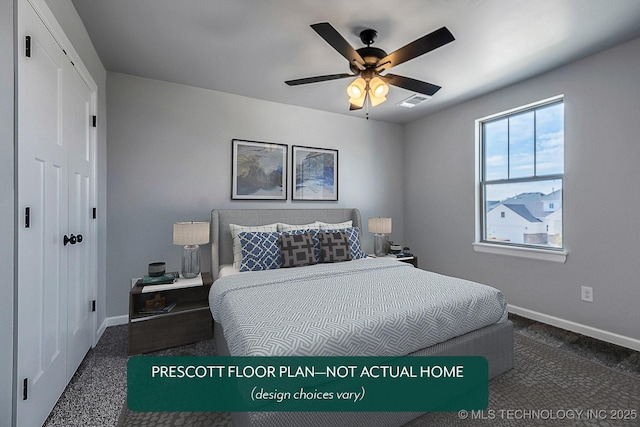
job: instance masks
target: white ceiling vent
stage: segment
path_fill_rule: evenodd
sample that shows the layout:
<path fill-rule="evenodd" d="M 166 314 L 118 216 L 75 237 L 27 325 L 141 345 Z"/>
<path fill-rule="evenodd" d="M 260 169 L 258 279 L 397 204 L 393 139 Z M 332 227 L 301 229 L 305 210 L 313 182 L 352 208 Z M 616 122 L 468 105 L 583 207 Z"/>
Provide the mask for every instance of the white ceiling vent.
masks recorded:
<path fill-rule="evenodd" d="M 399 106 L 407 108 L 412 108 L 419 104 L 420 104 L 430 99 L 431 97 L 427 95 L 421 94 L 415 94 L 410 97 L 398 103 Z"/>

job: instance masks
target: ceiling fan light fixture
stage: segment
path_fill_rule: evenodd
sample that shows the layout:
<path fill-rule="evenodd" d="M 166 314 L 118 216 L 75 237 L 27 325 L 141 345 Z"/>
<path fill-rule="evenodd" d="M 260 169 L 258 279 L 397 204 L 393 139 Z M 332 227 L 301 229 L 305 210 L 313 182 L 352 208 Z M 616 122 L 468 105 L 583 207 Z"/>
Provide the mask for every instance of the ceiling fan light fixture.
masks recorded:
<path fill-rule="evenodd" d="M 349 100 L 350 104 L 351 104 L 360 108 L 362 108 L 364 105 L 366 98 L 366 92 L 363 91 L 361 96 L 357 98 L 350 97 Z"/>
<path fill-rule="evenodd" d="M 377 97 L 370 94 L 370 95 L 369 99 L 372 107 L 374 107 L 386 101 L 388 99 L 385 97 Z"/>
<path fill-rule="evenodd" d="M 364 100 L 364 95 L 366 92 L 366 81 L 361 77 L 357 77 L 347 88 L 347 93 L 349 97 L 354 99 L 358 99 L 362 97 Z"/>
<path fill-rule="evenodd" d="M 372 93 L 372 96 L 376 97 L 385 98 L 389 91 L 389 87 L 381 78 L 376 76 L 371 79 L 369 83 L 369 87 Z"/>
<path fill-rule="evenodd" d="M 386 101 L 386 96 L 389 91 L 389 86 L 380 78 L 376 76 L 372 78 L 369 82 L 369 97 L 372 108 Z"/>

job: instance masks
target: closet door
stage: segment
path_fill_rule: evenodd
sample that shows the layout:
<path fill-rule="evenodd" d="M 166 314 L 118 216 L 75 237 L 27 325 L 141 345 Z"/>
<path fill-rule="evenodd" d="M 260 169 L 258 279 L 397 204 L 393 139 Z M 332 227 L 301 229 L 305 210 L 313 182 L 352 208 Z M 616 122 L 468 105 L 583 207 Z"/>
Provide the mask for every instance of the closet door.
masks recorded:
<path fill-rule="evenodd" d="M 34 11 L 24 0 L 19 3 L 19 42 L 20 50 L 18 62 L 18 204 L 22 217 L 18 225 L 18 340 L 18 426 L 40 426 L 66 386 L 67 336 L 68 249 L 63 244 L 63 237 L 67 232 L 68 204 L 68 150 L 62 135 L 62 97 L 67 59 Z M 31 37 L 30 57 L 26 56 L 26 33 Z"/>
<path fill-rule="evenodd" d="M 94 323 L 91 304 L 95 290 L 95 224 L 91 215 L 94 204 L 95 142 L 90 120 L 95 93 L 88 87 L 36 11 L 43 12 L 41 3 L 35 10 L 28 0 L 18 0 L 18 206 L 21 214 L 18 225 L 17 368 L 17 426 L 41 426 L 92 344 Z"/>
<path fill-rule="evenodd" d="M 67 379 L 70 380 L 91 345 L 93 324 L 91 316 L 92 310 L 91 304 L 93 288 L 92 283 L 95 276 L 94 265 L 95 229 L 92 214 L 94 187 L 93 177 L 94 153 L 93 140 L 91 136 L 92 128 L 90 124 L 92 93 L 74 69 L 63 75 L 63 138 L 68 148 L 68 231 L 75 239 L 75 243 L 67 245 L 68 263 L 68 306 L 67 315 L 68 337 L 68 352 Z"/>

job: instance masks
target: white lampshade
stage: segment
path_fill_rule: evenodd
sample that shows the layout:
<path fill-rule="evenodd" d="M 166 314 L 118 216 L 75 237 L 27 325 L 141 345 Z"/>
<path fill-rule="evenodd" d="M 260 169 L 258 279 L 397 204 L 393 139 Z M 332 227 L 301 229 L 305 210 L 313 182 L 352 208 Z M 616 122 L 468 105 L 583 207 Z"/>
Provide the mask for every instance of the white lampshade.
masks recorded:
<path fill-rule="evenodd" d="M 179 222 L 174 224 L 173 233 L 173 245 L 196 245 L 209 243 L 210 231 L 210 226 L 209 222 Z"/>
<path fill-rule="evenodd" d="M 392 219 L 390 218 L 374 217 L 376 218 L 368 218 L 368 230 L 370 233 L 381 234 L 387 234 L 391 233 L 392 229 Z"/>

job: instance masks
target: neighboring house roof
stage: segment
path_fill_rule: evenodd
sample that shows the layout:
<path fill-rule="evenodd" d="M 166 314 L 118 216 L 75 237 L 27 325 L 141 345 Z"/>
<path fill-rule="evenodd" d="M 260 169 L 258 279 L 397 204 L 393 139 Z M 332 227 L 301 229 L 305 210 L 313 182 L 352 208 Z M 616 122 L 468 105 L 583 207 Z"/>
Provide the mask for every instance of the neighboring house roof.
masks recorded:
<path fill-rule="evenodd" d="M 507 204 L 511 205 L 522 204 L 528 204 L 540 201 L 545 194 L 538 192 L 533 192 L 531 193 L 522 193 L 510 198 L 503 201 L 502 203 L 506 205 Z"/>
<path fill-rule="evenodd" d="M 541 220 L 532 215 L 528 208 L 522 204 L 508 204 L 504 203 L 503 205 L 530 222 L 542 222 Z"/>
<path fill-rule="evenodd" d="M 544 211 L 544 201 L 557 201 L 562 199 L 562 188 L 547 195 L 539 192 L 522 193 L 507 199 L 501 202 L 491 201 L 487 202 L 488 210 L 491 211 L 500 206 L 505 206 L 529 222 L 543 222 L 542 219 L 557 211 L 560 206 L 557 206 L 555 211 Z"/>
<path fill-rule="evenodd" d="M 487 201 L 487 211 L 490 211 L 495 207 L 499 205 L 500 205 L 501 202 L 497 201 Z"/>
<path fill-rule="evenodd" d="M 547 195 L 542 196 L 541 200 L 561 200 L 562 198 L 562 189 L 559 189 Z"/>
<path fill-rule="evenodd" d="M 545 210 L 544 201 L 560 201 L 562 198 L 562 190 L 560 189 L 546 195 L 540 192 L 522 193 L 503 201 L 502 204 L 507 205 L 521 205 L 526 206 L 526 208 L 532 216 L 539 219 L 544 218 L 552 213 L 554 211 Z"/>

